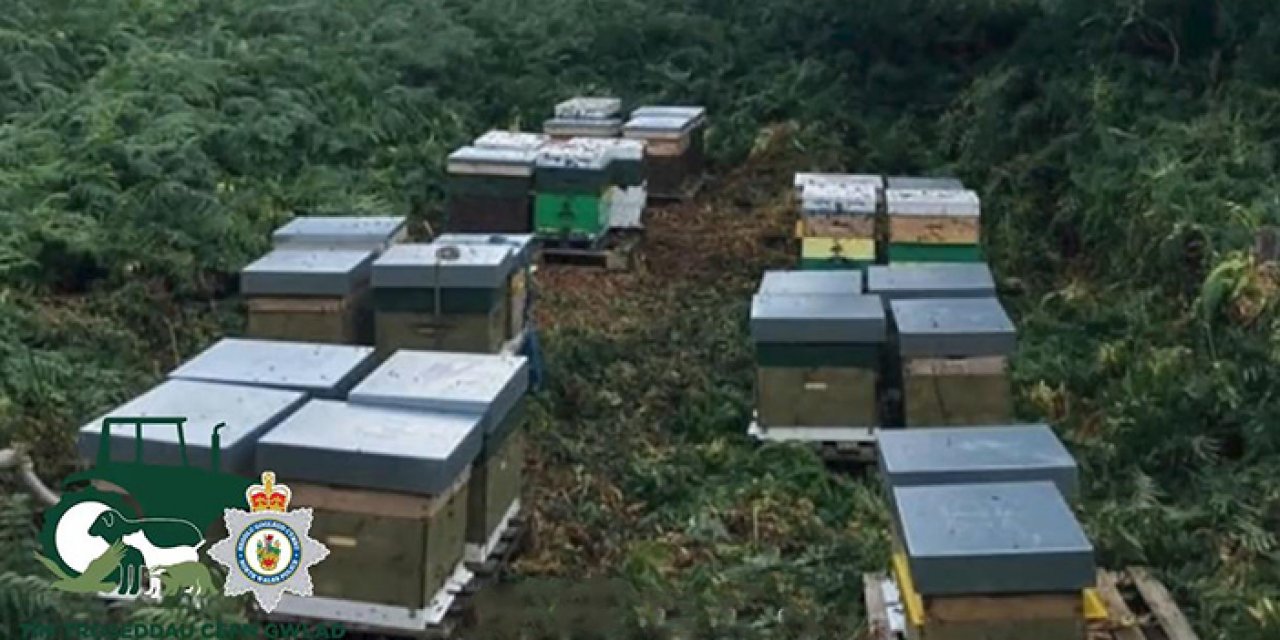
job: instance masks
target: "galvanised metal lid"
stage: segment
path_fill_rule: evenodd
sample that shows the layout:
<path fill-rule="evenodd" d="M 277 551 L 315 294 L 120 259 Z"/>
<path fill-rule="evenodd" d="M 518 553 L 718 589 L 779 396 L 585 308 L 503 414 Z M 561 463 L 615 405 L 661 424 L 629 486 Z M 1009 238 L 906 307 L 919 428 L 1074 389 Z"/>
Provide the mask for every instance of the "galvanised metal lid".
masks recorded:
<path fill-rule="evenodd" d="M 963 183 L 958 179 L 950 177 L 888 177 L 886 186 L 891 189 L 915 189 L 938 190 L 965 190 Z"/>
<path fill-rule="evenodd" d="M 895 516 L 915 590 L 924 596 L 1030 593 L 1075 593 L 1094 585 L 1096 571 L 1093 547 L 1067 503 L 1055 486 L 1048 482 L 1021 482 L 899 487 L 892 490 Z"/>
<path fill-rule="evenodd" d="M 593 151 L 598 150 L 602 151 L 611 158 L 626 161 L 644 161 L 645 143 L 641 140 L 621 138 L 607 138 L 575 137 L 563 142 L 568 147 L 576 147 L 588 149 Z"/>
<path fill-rule="evenodd" d="M 471 146 L 482 148 L 531 149 L 536 149 L 548 141 L 548 136 L 541 133 L 518 132 L 495 130 L 490 130 L 475 140 Z"/>
<path fill-rule="evenodd" d="M 901 299 L 975 297 L 994 297 L 996 293 L 995 281 L 989 268 L 985 263 L 908 263 L 870 266 L 866 271 L 868 293 L 878 294 L 890 300 Z"/>
<path fill-rule="evenodd" d="M 796 190 L 803 195 L 807 188 L 822 185 L 859 185 L 867 187 L 875 191 L 883 188 L 884 182 L 880 175 L 864 174 L 840 174 L 818 173 L 795 173 L 793 184 Z"/>
<path fill-rule="evenodd" d="M 557 104 L 554 110 L 555 118 L 572 119 L 605 119 L 617 117 L 621 111 L 621 100 L 613 97 L 575 97 Z"/>
<path fill-rule="evenodd" d="M 621 133 L 622 121 L 616 118 L 604 119 L 578 119 L 554 118 L 544 122 L 543 129 L 545 133 L 560 136 L 576 136 L 580 135 L 589 136 L 614 137 Z"/>
<path fill-rule="evenodd" d="M 969 190 L 949 190 L 891 189 L 885 191 L 888 213 L 892 216 L 939 216 L 978 217 L 980 213 L 980 202 L 977 194 Z"/>
<path fill-rule="evenodd" d="M 958 357 L 1005 356 L 1012 354 L 1016 347 L 1016 328 L 996 297 L 982 298 L 939 298 L 894 300 L 890 302 L 891 314 L 898 333 L 900 353 L 904 357 L 930 357 L 935 358 Z"/>
<path fill-rule="evenodd" d="M 634 110 L 631 114 L 632 119 L 647 117 L 673 117 L 686 119 L 692 122 L 693 126 L 700 126 L 705 120 L 706 108 L 698 106 L 644 106 Z"/>
<path fill-rule="evenodd" d="M 436 241 L 426 244 L 396 244 L 381 255 L 372 265 L 372 287 L 377 288 L 469 288 L 492 289 L 500 288 L 520 264 L 514 246 L 497 243 L 447 243 Z"/>
<path fill-rule="evenodd" d="M 562 169 L 592 171 L 603 171 L 608 167 L 611 157 L 609 153 L 605 148 L 584 146 L 580 144 L 559 143 L 546 145 L 538 152 L 535 166 L 539 169 Z"/>
<path fill-rule="evenodd" d="M 447 172 L 460 174 L 530 175 L 537 152 L 534 148 L 512 148 L 467 146 L 459 149 L 448 156 Z"/>
<path fill-rule="evenodd" d="M 765 295 L 796 294 L 860 295 L 864 292 L 862 280 L 857 271 L 839 270 L 804 270 L 800 271 L 765 271 L 757 293 Z"/>
<path fill-rule="evenodd" d="M 319 216 L 309 215 L 296 217 L 273 232 L 272 238 L 276 248 L 344 248 L 378 250 L 385 248 L 404 230 L 407 218 L 403 216 Z"/>
<path fill-rule="evenodd" d="M 376 363 L 373 347 L 257 339 L 224 338 L 170 372 L 168 378 L 173 379 L 240 384 L 305 392 L 317 397 L 340 398 Z"/>
<path fill-rule="evenodd" d="M 512 247 L 520 263 L 528 263 L 532 260 L 536 237 L 536 234 L 500 234 L 478 233 L 443 233 L 436 237 L 432 242 L 440 245 L 461 244 L 473 244 L 507 246 Z"/>
<path fill-rule="evenodd" d="M 1074 500 L 1078 493 L 1078 464 L 1050 427 L 1044 423 L 1015 425 L 971 426 L 884 430 L 878 435 L 877 452 L 882 477 L 888 487 L 1034 481 L 1052 481 L 1066 499 Z"/>
<path fill-rule="evenodd" d="M 653 134 L 660 136 L 684 135 L 694 128 L 696 122 L 692 118 L 677 116 L 642 116 L 634 117 L 625 123 L 623 130 L 625 134 L 643 137 Z"/>
<path fill-rule="evenodd" d="M 183 434 L 189 465 L 209 468 L 213 429 L 220 423 L 226 424 L 219 432 L 222 470 L 241 474 L 253 472 L 253 448 L 260 435 L 302 404 L 307 397 L 301 392 L 250 386 L 180 380 L 169 380 L 83 425 L 79 431 L 78 449 L 84 459 L 93 460 L 97 455 L 103 419 L 107 417 L 186 417 Z M 177 465 L 182 463 L 177 428 L 165 425 L 148 425 L 142 429 L 143 462 L 150 464 Z M 135 425 L 115 425 L 109 430 L 112 460 L 133 461 L 135 454 Z"/>
<path fill-rule="evenodd" d="M 271 469 L 281 476 L 319 484 L 437 496 L 451 489 L 463 470 L 477 458 L 483 445 L 483 431 L 477 414 L 432 412 L 412 409 L 364 405 L 332 400 L 312 400 L 264 435 L 258 443 L 257 456 L 259 466 Z"/>
<path fill-rule="evenodd" d="M 806 187 L 802 195 L 802 209 L 804 213 L 831 214 L 875 214 L 879 197 L 874 187 L 859 183 L 820 183 Z"/>
<path fill-rule="evenodd" d="M 886 323 L 884 309 L 879 297 L 859 295 L 802 294 L 756 294 L 752 300 L 750 325 L 753 339 L 758 343 L 812 343 L 835 344 L 862 343 L 882 344 L 886 338 Z"/>
<path fill-rule="evenodd" d="M 354 403 L 480 415 L 487 431 L 495 430 L 528 390 L 528 360 L 523 356 L 504 354 L 484 354 L 399 350 L 350 392 L 350 401 Z"/>
<path fill-rule="evenodd" d="M 369 280 L 370 267 L 375 255 L 373 251 L 358 249 L 286 249 L 276 249 L 244 268 L 241 273 L 241 292 L 248 295 L 309 296 L 344 296 L 356 290 Z"/>

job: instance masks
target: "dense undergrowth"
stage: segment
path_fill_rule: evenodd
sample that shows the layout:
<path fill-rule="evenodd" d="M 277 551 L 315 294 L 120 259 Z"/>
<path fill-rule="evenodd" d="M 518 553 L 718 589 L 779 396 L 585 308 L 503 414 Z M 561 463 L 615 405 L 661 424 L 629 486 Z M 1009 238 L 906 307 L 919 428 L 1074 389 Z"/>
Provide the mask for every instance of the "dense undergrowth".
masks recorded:
<path fill-rule="evenodd" d="M 444 153 L 490 126 L 536 127 L 554 100 L 597 89 L 629 100 L 705 103 L 713 117 L 708 143 L 722 171 L 743 162 L 764 125 L 790 120 L 793 168 L 955 173 L 982 192 L 991 260 L 1010 286 L 1023 344 L 1015 369 L 1022 416 L 1051 418 L 1081 457 L 1086 481 L 1085 520 L 1105 564 L 1147 563 L 1157 568 L 1206 638 L 1280 637 L 1280 570 L 1277 566 L 1280 326 L 1275 311 L 1276 275 L 1246 253 L 1256 226 L 1277 223 L 1280 116 L 1280 5 L 1262 0 L 983 1 L 593 0 L 426 0 L 296 1 L 9 0 L 0 13 L 0 443 L 27 441 L 51 479 L 69 469 L 73 429 L 82 419 L 136 393 L 181 359 L 242 322 L 233 297 L 236 270 L 267 246 L 267 232 L 294 210 L 393 211 L 436 220 Z M 547 338 L 554 381 L 539 429 L 540 514 L 561 535 L 543 540 L 523 569 L 531 573 L 622 572 L 647 593 L 668 593 L 693 637 L 847 637 L 860 621 L 857 574 L 883 561 L 883 513 L 868 483 L 829 475 L 809 454 L 784 448 L 752 449 L 739 437 L 750 396 L 742 322 L 751 281 L 768 260 L 729 253 L 721 280 L 669 270 L 645 325 L 613 330 L 603 314 L 594 325 L 555 327 Z M 30 506 L 7 498 L 0 525 L 0 634 L 15 634 L 14 620 L 102 613 L 41 588 L 30 560 Z M 780 194 L 789 185 L 783 171 L 771 183 Z"/>

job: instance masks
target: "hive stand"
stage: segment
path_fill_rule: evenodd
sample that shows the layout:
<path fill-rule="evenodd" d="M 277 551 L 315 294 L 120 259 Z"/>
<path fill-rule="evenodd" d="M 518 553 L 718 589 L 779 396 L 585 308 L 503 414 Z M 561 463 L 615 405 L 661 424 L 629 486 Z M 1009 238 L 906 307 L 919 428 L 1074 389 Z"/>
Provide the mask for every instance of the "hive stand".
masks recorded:
<path fill-rule="evenodd" d="M 1197 635 L 1163 584 L 1144 567 L 1132 567 L 1119 571 L 1097 570 L 1097 591 L 1099 609 L 1088 616 L 1088 640 L 1199 640 Z M 900 590 L 892 577 L 885 573 L 869 573 L 863 575 L 863 595 L 867 613 L 867 639 L 872 640 L 906 640 L 906 622 Z"/>
<path fill-rule="evenodd" d="M 583 266 L 602 268 L 608 271 L 628 271 L 634 266 L 635 254 L 643 239 L 643 231 L 632 229 L 610 229 L 594 241 L 565 238 L 539 238 L 538 260 L 544 264 L 553 264 Z"/>

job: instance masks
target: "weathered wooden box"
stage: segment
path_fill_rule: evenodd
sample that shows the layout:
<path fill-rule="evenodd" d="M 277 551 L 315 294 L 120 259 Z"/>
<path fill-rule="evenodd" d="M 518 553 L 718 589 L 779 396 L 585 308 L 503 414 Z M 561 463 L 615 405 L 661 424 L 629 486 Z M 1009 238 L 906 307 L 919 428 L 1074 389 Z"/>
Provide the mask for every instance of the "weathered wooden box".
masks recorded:
<path fill-rule="evenodd" d="M 389 250 L 373 264 L 374 302 L 378 353 L 384 357 L 398 349 L 430 349 L 486 353 L 497 351 L 509 336 L 511 327 L 509 282 L 519 266 L 516 252 L 512 246 L 503 244 L 447 243 L 437 241 L 429 244 L 402 244 Z"/>
<path fill-rule="evenodd" d="M 879 352 L 885 338 L 885 314 L 879 298 L 836 293 L 832 294 L 757 294 L 752 300 L 751 329 L 756 348 L 757 367 L 756 396 L 758 419 L 762 427 L 804 427 L 873 426 L 878 423 L 877 389 Z"/>
<path fill-rule="evenodd" d="M 316 596 L 417 609 L 425 608 L 460 563 L 465 546 L 467 496 L 471 465 L 482 447 L 483 431 L 479 416 L 375 406 L 315 399 L 261 438 L 257 452 L 258 464 L 273 470 L 292 490 L 294 506 L 314 509 L 311 535 L 327 546 L 331 554 L 311 571 Z"/>
<path fill-rule="evenodd" d="M 1019 639 L 1031 637 L 1062 640 L 1083 638 L 1085 620 L 1083 590 L 1095 584 L 1094 550 L 1056 486 L 1048 482 L 916 486 L 893 489 L 896 545 L 893 568 L 904 597 L 908 618 L 921 624 L 908 626 L 910 637 L 930 640 Z"/>
<path fill-rule="evenodd" d="M 523 463 L 524 397 L 529 385 L 528 359 L 520 356 L 401 351 L 391 357 L 352 391 L 350 397 L 355 403 L 477 415 L 485 435 L 469 488 L 468 544 L 481 548 L 490 544 L 496 532 L 516 504 L 522 488 Z"/>
<path fill-rule="evenodd" d="M 286 249 L 274 250 L 241 271 L 241 288 L 248 310 L 247 336 L 255 338 L 349 344 L 370 342 L 371 321 L 367 287 L 374 251 L 365 250 L 331 249 Z"/>
<path fill-rule="evenodd" d="M 533 164 L 537 147 L 472 146 L 458 149 L 448 158 L 448 178 L 446 186 L 448 196 L 446 228 L 450 231 L 470 232 L 522 233 L 530 231 L 531 195 L 533 187 Z"/>
<path fill-rule="evenodd" d="M 910 486 L 1045 481 L 1052 482 L 1066 499 L 1075 500 L 1079 489 L 1078 465 L 1050 427 L 1045 424 L 1023 424 L 899 430 L 884 430 L 877 437 L 877 458 L 885 489 Z"/>
<path fill-rule="evenodd" d="M 226 423 L 219 433 L 221 470 L 255 478 L 259 470 L 254 467 L 254 448 L 260 436 L 284 419 L 305 402 L 306 394 L 296 391 L 183 380 L 168 380 L 84 425 L 79 431 L 78 450 L 83 458 L 94 461 L 102 444 L 102 420 L 108 416 L 151 417 L 186 417 L 182 441 L 176 428 L 168 425 L 150 425 L 142 429 L 142 462 L 155 465 L 177 466 L 183 463 L 180 442 L 185 442 L 187 462 L 193 467 L 210 468 L 213 429 L 220 423 Z M 137 454 L 135 425 L 113 425 L 108 433 L 109 456 L 112 460 L 133 462 Z"/>
<path fill-rule="evenodd" d="M 885 192 L 886 206 L 889 218 L 889 241 L 896 244 L 938 244 L 951 245 L 978 244 L 980 231 L 980 202 L 976 193 L 968 190 L 890 189 Z"/>
<path fill-rule="evenodd" d="M 406 218 L 398 216 L 314 216 L 298 216 L 274 231 L 272 237 L 275 248 L 299 249 L 353 249 L 380 252 L 392 244 L 403 241 L 407 236 Z"/>
<path fill-rule="evenodd" d="M 681 197 L 703 174 L 704 148 L 705 110 L 700 107 L 646 107 L 637 110 L 623 127 L 622 133 L 625 138 L 644 140 L 649 192 L 658 197 Z"/>
<path fill-rule="evenodd" d="M 360 346 L 253 339 L 226 338 L 219 341 L 168 374 L 170 379 L 245 385 L 303 392 L 313 398 L 342 399 L 354 384 L 375 366 L 373 348 Z"/>
<path fill-rule="evenodd" d="M 550 136 L 553 141 L 562 141 L 577 137 L 592 137 L 611 138 L 618 137 L 622 129 L 622 120 L 616 117 L 604 118 L 588 118 L 584 117 L 572 118 L 555 117 L 544 122 L 543 131 Z"/>
<path fill-rule="evenodd" d="M 949 298 L 892 300 L 890 306 L 897 337 L 907 426 L 928 426 L 1004 424 L 1013 421 L 1012 400 L 1008 370 L 1008 357 L 1016 348 L 1016 329 L 996 298 Z"/>

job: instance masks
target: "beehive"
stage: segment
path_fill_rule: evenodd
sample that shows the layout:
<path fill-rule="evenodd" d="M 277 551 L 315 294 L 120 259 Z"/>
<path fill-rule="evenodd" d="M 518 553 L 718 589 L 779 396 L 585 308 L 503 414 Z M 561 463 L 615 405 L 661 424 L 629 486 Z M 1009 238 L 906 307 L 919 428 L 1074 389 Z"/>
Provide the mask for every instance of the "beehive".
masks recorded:
<path fill-rule="evenodd" d="M 615 97 L 600 97 L 578 96 L 559 103 L 555 106 L 553 114 L 556 118 L 597 119 L 617 118 L 621 111 L 621 100 Z"/>
<path fill-rule="evenodd" d="M 846 180 L 833 182 L 815 182 L 804 185 L 801 197 L 802 213 L 801 265 L 805 268 L 861 268 L 874 263 L 876 256 L 876 217 L 878 193 L 875 187 L 864 180 Z"/>
<path fill-rule="evenodd" d="M 91 460 L 97 455 L 101 441 L 103 418 L 108 416 L 147 417 L 185 417 L 184 435 L 188 465 L 206 469 L 210 466 L 213 429 L 217 424 L 226 423 L 219 433 L 221 470 L 255 478 L 259 469 L 254 468 L 254 448 L 260 436 L 291 413 L 305 401 L 305 394 L 295 391 L 182 380 L 168 380 L 84 425 L 79 431 L 78 448 L 82 457 Z M 142 463 L 175 466 L 183 464 L 177 429 L 166 425 L 147 426 L 142 431 Z M 135 425 L 113 425 L 109 432 L 109 447 L 112 460 L 132 462 L 136 459 Z"/>
<path fill-rule="evenodd" d="M 430 349 L 485 353 L 498 352 L 511 329 L 509 282 L 519 265 L 513 247 L 502 244 L 484 244 L 442 243 L 437 241 L 429 244 L 404 244 L 394 246 L 375 261 L 372 276 L 378 353 L 384 357 L 398 349 Z"/>
<path fill-rule="evenodd" d="M 475 464 L 470 484 L 467 534 L 469 559 L 479 561 L 492 549 L 501 528 L 518 510 L 523 476 L 524 416 L 523 405 L 529 382 L 527 358 L 516 356 L 402 351 L 392 357 L 351 392 L 351 402 L 433 411 L 452 412 L 478 416 L 484 435 L 483 446 Z"/>
<path fill-rule="evenodd" d="M 1008 370 L 1008 358 L 1016 346 L 1016 329 L 996 298 L 940 298 L 913 300 L 895 300 L 890 303 L 900 359 L 907 426 L 932 426 L 1006 424 L 1012 420 L 1012 402 Z"/>
<path fill-rule="evenodd" d="M 343 249 L 275 249 L 241 271 L 241 291 L 247 299 L 248 315 L 247 335 L 257 338 L 329 343 L 362 344 L 371 340 L 370 306 L 368 299 L 368 284 L 374 252 L 367 250 Z"/>
<path fill-rule="evenodd" d="M 1042 481 L 1052 482 L 1066 499 L 1074 500 L 1078 492 L 1078 465 L 1048 424 L 1025 424 L 898 430 L 885 430 L 877 438 L 877 456 L 883 480 L 888 489 L 912 486 Z"/>
<path fill-rule="evenodd" d="M 652 106 L 637 109 L 623 127 L 623 137 L 645 141 L 645 154 L 648 174 L 648 186 L 650 193 L 660 197 L 679 197 L 702 175 L 704 162 L 703 137 L 706 123 L 705 110 L 701 107 L 670 107 Z"/>
<path fill-rule="evenodd" d="M 530 196 L 532 189 L 533 162 L 537 152 L 535 147 L 478 147 L 470 146 L 459 149 L 449 156 L 447 185 L 448 199 L 446 228 L 450 231 L 459 232 L 526 233 L 530 230 Z"/>
<path fill-rule="evenodd" d="M 1084 637 L 1084 590 L 1093 586 L 1095 573 L 1093 548 L 1057 488 L 1049 482 L 1026 482 L 902 487 L 893 490 L 896 534 L 894 572 L 903 595 L 908 621 L 908 637 L 918 640 L 963 640 L 980 638 L 1058 640 L 1078 640 Z"/>
<path fill-rule="evenodd" d="M 595 239 L 608 229 L 609 196 L 612 183 L 611 154 L 604 148 L 561 143 L 544 147 L 536 158 L 534 228 L 539 235 Z"/>
<path fill-rule="evenodd" d="M 447 233 L 436 237 L 435 242 L 442 245 L 455 244 L 489 244 L 510 246 L 515 252 L 518 267 L 512 271 L 508 284 L 510 297 L 508 338 L 513 338 L 519 335 L 527 326 L 532 310 L 532 272 L 535 236 L 531 234 L 514 234 L 510 235 L 492 234 L 459 234 Z"/>
<path fill-rule="evenodd" d="M 971 297 L 990 298 L 996 295 L 995 283 L 991 271 L 985 263 L 952 264 L 910 263 L 873 266 L 867 269 L 866 276 L 867 293 L 881 296 L 886 302 L 904 299 L 953 298 Z"/>
<path fill-rule="evenodd" d="M 758 418 L 762 427 L 807 427 L 874 426 L 879 418 L 876 394 L 879 351 L 885 339 L 885 313 L 877 297 L 839 293 L 816 294 L 758 294 L 752 299 L 751 330 L 756 349 L 757 365 L 756 396 Z"/>
<path fill-rule="evenodd" d="M 397 216 L 299 216 L 274 231 L 272 237 L 275 248 L 298 249 L 350 249 L 380 252 L 392 244 L 404 240 L 407 235 L 406 218 Z"/>
<path fill-rule="evenodd" d="M 621 132 L 622 121 L 620 117 L 621 102 L 618 98 L 604 97 L 576 97 L 556 105 L 553 118 L 544 123 L 544 132 L 557 140 L 580 137 L 616 138 Z"/>
<path fill-rule="evenodd" d="M 292 506 L 313 508 L 314 518 L 310 535 L 328 547 L 330 556 L 310 570 L 316 596 L 381 605 L 424 609 L 460 563 L 464 551 L 470 466 L 482 447 L 483 431 L 478 416 L 364 405 L 328 400 L 312 400 L 260 439 L 257 455 L 259 465 L 274 471 L 292 489 Z"/>
<path fill-rule="evenodd" d="M 822 185 L 860 185 L 871 188 L 878 193 L 884 190 L 884 182 L 881 176 L 872 174 L 838 174 L 798 172 L 794 175 L 793 184 L 797 196 L 803 198 L 806 189 L 811 186 Z"/>
<path fill-rule="evenodd" d="M 889 262 L 972 262 L 981 260 L 980 241 L 980 203 L 977 194 L 968 190 L 889 189 L 884 192 L 889 219 Z"/>
<path fill-rule="evenodd" d="M 219 341 L 171 372 L 168 377 L 172 379 L 235 384 L 298 391 L 314 398 L 342 399 L 354 384 L 374 367 L 375 363 L 373 349 L 369 347 L 252 339 L 225 338 Z"/>

